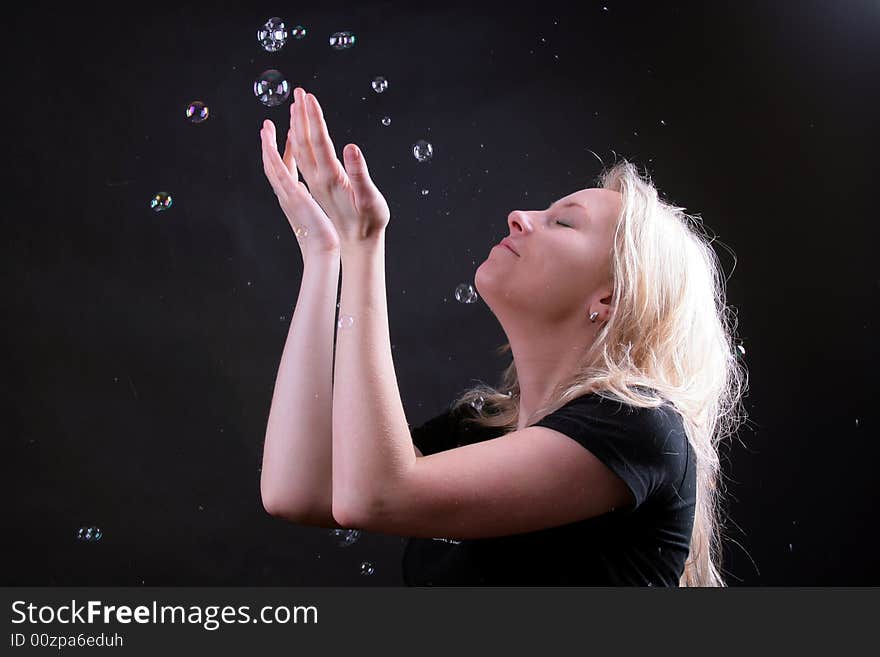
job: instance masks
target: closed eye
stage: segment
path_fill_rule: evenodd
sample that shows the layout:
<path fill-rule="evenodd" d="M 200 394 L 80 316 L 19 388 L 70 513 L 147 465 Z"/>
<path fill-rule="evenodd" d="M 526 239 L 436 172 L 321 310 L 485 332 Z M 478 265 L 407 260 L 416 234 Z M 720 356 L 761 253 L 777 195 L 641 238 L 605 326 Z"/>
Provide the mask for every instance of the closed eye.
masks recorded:
<path fill-rule="evenodd" d="M 567 227 L 573 227 L 570 225 L 565 223 L 560 220 L 558 220 L 555 222 L 563 225 Z"/>

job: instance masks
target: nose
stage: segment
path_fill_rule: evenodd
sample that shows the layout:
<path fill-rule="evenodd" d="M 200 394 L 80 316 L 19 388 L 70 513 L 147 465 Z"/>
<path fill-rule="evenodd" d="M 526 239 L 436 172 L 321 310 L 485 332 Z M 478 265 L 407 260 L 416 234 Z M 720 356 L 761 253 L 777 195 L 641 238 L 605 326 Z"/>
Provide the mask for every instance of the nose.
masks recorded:
<path fill-rule="evenodd" d="M 508 216 L 507 221 L 512 233 L 524 232 L 530 228 L 529 220 L 526 213 L 518 210 L 513 210 Z"/>

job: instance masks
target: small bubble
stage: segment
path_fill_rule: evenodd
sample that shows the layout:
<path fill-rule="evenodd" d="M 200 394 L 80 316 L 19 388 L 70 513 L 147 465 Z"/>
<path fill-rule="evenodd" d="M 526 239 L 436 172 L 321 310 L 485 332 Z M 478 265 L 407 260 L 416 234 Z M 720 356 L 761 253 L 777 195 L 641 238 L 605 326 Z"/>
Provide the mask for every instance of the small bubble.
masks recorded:
<path fill-rule="evenodd" d="M 198 124 L 203 122 L 209 117 L 209 108 L 202 102 L 197 100 L 191 102 L 186 109 L 185 113 L 186 117 L 191 123 Z"/>
<path fill-rule="evenodd" d="M 307 29 L 301 25 L 296 25 L 292 30 L 291 34 L 295 39 L 299 40 L 305 37 L 307 33 Z"/>
<path fill-rule="evenodd" d="M 343 548 L 348 547 L 355 543 L 360 538 L 361 530 L 351 529 L 335 528 L 330 531 L 330 536 L 342 539 L 338 542 L 338 546 Z"/>
<path fill-rule="evenodd" d="M 336 32 L 330 35 L 329 39 L 329 43 L 332 48 L 336 50 L 341 50 L 350 48 L 356 43 L 356 38 L 354 34 L 348 31 L 343 31 L 341 32 Z"/>
<path fill-rule="evenodd" d="M 371 575 L 374 573 L 374 569 L 373 565 L 369 562 L 364 562 L 361 564 L 360 573 L 362 575 Z"/>
<path fill-rule="evenodd" d="M 150 201 L 150 208 L 157 212 L 161 212 L 171 207 L 173 202 L 171 195 L 167 192 L 157 192 Z"/>
<path fill-rule="evenodd" d="M 81 527 L 77 530 L 76 537 L 77 540 L 85 542 L 97 542 L 102 538 L 103 534 L 102 530 L 97 527 Z"/>
<path fill-rule="evenodd" d="M 337 325 L 338 328 L 349 328 L 353 325 L 354 321 L 353 317 L 344 315 L 339 318 Z"/>
<path fill-rule="evenodd" d="M 260 74 L 260 76 L 254 83 L 254 93 L 260 102 L 269 107 L 275 107 L 281 104 L 289 97 L 290 91 L 289 83 L 281 72 L 275 69 L 269 69 Z"/>
<path fill-rule="evenodd" d="M 384 77 L 378 76 L 373 79 L 371 84 L 373 89 L 376 93 L 382 93 L 387 90 L 389 85 L 388 81 Z"/>
<path fill-rule="evenodd" d="M 467 304 L 474 303 L 478 298 L 478 296 L 472 285 L 465 283 L 461 283 L 456 288 L 454 294 L 457 301 Z"/>
<path fill-rule="evenodd" d="M 276 17 L 272 17 L 257 31 L 257 39 L 265 51 L 274 52 L 279 50 L 285 45 L 288 34 L 283 19 Z"/>
<path fill-rule="evenodd" d="M 424 196 L 428 195 L 429 194 L 429 190 L 427 189 L 422 189 L 421 191 L 421 195 Z"/>
<path fill-rule="evenodd" d="M 432 158 L 433 154 L 433 148 L 431 144 L 425 140 L 419 140 L 412 146 L 412 151 L 415 158 L 420 162 L 425 162 Z"/>
<path fill-rule="evenodd" d="M 387 116 L 385 116 L 381 119 L 381 123 L 385 126 L 389 126 L 391 123 L 391 118 Z"/>

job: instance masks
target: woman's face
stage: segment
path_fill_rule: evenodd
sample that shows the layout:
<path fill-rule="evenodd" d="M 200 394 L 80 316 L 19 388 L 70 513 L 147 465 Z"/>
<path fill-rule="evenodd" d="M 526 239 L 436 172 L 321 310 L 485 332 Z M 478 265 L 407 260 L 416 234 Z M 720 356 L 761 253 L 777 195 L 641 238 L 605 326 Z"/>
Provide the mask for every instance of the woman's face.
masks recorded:
<path fill-rule="evenodd" d="M 529 311 L 530 316 L 552 322 L 586 310 L 594 295 L 610 284 L 610 261 L 614 231 L 622 206 L 622 196 L 617 192 L 600 188 L 582 189 L 562 198 L 547 209 L 530 211 L 514 210 L 508 217 L 509 234 L 507 238 L 516 253 L 502 246 L 493 246 L 487 258 L 476 271 L 475 284 L 479 293 L 497 316 L 508 307 Z"/>

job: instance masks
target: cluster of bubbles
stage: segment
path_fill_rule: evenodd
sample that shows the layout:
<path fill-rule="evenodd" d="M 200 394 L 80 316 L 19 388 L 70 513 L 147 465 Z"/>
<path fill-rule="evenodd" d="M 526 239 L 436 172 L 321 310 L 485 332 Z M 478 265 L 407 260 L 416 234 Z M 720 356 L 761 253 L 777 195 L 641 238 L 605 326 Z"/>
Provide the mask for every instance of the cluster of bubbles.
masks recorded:
<path fill-rule="evenodd" d="M 103 534 L 101 528 L 89 526 L 90 527 L 80 527 L 76 533 L 76 540 L 86 542 L 97 542 L 102 538 Z"/>
<path fill-rule="evenodd" d="M 329 535 L 333 537 L 341 538 L 338 544 L 341 547 L 348 547 L 356 542 L 360 538 L 361 530 L 335 528 L 330 531 Z"/>
<path fill-rule="evenodd" d="M 257 40 L 264 49 L 269 52 L 274 52 L 280 50 L 285 44 L 288 37 L 288 33 L 284 22 L 281 18 L 273 17 L 268 20 L 257 32 Z M 306 28 L 300 25 L 296 25 L 291 32 L 292 36 L 298 40 L 304 38 L 307 32 Z"/>
<path fill-rule="evenodd" d="M 256 98 L 267 107 L 278 107 L 290 97 L 291 86 L 283 73 L 276 69 L 267 69 L 261 73 L 254 83 L 253 90 Z M 289 35 L 298 40 L 304 39 L 307 34 L 307 28 L 298 24 L 288 31 L 285 21 L 279 17 L 271 17 L 257 31 L 257 41 L 266 52 L 277 52 L 286 45 Z M 202 100 L 193 100 L 185 108 L 185 118 L 193 124 L 200 124 L 207 120 L 210 114 L 209 109 Z M 356 35 L 350 31 L 333 32 L 329 38 L 329 44 L 335 50 L 344 50 L 356 45 Z M 420 140 L 412 146 L 413 155 L 418 162 L 428 162 L 433 155 L 433 146 L 425 140 Z M 157 212 L 163 211 L 171 206 L 171 196 L 166 192 L 159 192 L 151 199 L 150 208 Z M 389 87 L 389 81 L 383 76 L 375 76 L 370 83 L 376 94 L 384 93 Z M 381 125 L 388 127 L 391 123 L 391 118 L 386 115 L 381 118 Z M 427 195 L 428 191 L 423 189 L 422 194 Z"/>
<path fill-rule="evenodd" d="M 361 534 L 360 530 L 336 528 L 329 531 L 329 535 L 335 538 L 339 538 L 338 547 L 345 548 L 351 546 L 359 539 Z M 360 564 L 360 575 L 371 575 L 375 572 L 375 568 L 371 562 L 365 561 Z"/>

